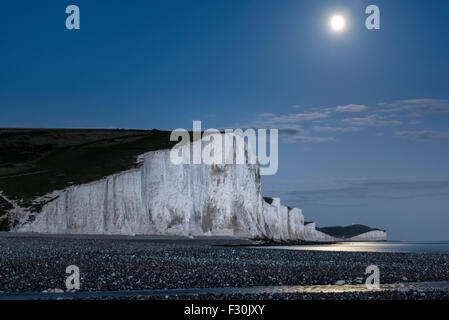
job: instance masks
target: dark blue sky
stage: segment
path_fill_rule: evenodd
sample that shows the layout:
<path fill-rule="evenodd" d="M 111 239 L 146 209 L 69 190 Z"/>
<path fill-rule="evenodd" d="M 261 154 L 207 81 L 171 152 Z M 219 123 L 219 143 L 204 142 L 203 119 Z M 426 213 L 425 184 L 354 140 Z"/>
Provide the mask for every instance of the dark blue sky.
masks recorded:
<path fill-rule="evenodd" d="M 302 207 L 307 220 L 316 220 L 319 225 L 361 223 L 388 229 L 391 239 L 449 240 L 449 1 L 374 0 L 320 1 L 281 0 L 75 1 L 4 1 L 0 13 L 0 126 L 17 127 L 60 127 L 191 128 L 193 120 L 202 120 L 205 127 L 275 127 L 283 129 L 279 169 L 277 176 L 263 178 L 265 195 L 280 196 L 284 203 Z M 65 7 L 70 4 L 79 5 L 81 13 L 81 30 L 70 31 L 65 28 Z M 364 9 L 370 4 L 378 5 L 381 12 L 381 30 L 366 30 Z M 328 19 L 334 12 L 346 16 L 348 27 L 338 34 L 329 30 Z"/>

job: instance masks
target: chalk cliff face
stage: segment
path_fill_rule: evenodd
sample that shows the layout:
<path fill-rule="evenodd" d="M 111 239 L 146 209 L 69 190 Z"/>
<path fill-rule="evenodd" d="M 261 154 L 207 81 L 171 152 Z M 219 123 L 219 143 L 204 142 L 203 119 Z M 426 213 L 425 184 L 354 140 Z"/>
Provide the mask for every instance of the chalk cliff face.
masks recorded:
<path fill-rule="evenodd" d="M 138 168 L 122 172 L 91 183 L 73 186 L 59 192 L 56 198 L 45 205 L 33 221 L 20 226 L 15 230 L 48 233 L 97 234 L 131 234 L 188 235 L 230 235 L 242 237 L 264 237 L 287 240 L 304 238 L 304 219 L 300 209 L 281 206 L 279 198 L 274 198 L 271 204 L 266 203 L 262 197 L 258 164 L 252 165 L 176 165 L 171 162 L 169 149 L 147 153 L 140 156 Z"/>
<path fill-rule="evenodd" d="M 304 236 L 304 240 L 309 241 L 335 241 L 339 240 L 335 237 L 329 235 L 318 230 L 316 230 L 316 223 L 312 222 L 314 223 L 309 223 L 304 226 L 305 230 Z"/>
<path fill-rule="evenodd" d="M 307 241 L 387 241 L 387 232 L 382 230 L 376 230 L 365 232 L 353 237 L 343 238 L 335 237 L 316 229 L 316 223 L 312 222 L 305 225 L 304 228 L 304 235 L 303 239 Z"/>
<path fill-rule="evenodd" d="M 355 241 L 386 241 L 387 239 L 387 235 L 386 231 L 379 230 L 375 230 L 373 231 L 365 232 L 365 233 L 358 235 L 354 237 L 350 238 L 350 240 Z"/>
<path fill-rule="evenodd" d="M 47 201 L 38 214 L 30 212 L 2 194 L 2 198 L 6 199 L 11 205 L 10 216 L 19 221 L 13 231 L 64 234 L 180 235 L 223 235 L 250 238 L 264 238 L 281 240 L 334 241 L 340 240 L 316 229 L 315 223 L 304 224 L 304 218 L 301 209 L 282 206 L 279 198 L 273 198 L 267 203 L 262 196 L 259 164 L 232 164 L 228 165 L 216 164 L 174 164 L 170 158 L 170 149 L 149 152 L 139 156 L 137 168 L 121 172 L 90 183 L 72 186 L 37 199 Z M 386 233 L 382 231 L 372 231 L 347 240 L 386 240 Z M 228 156 L 235 153 L 235 148 L 225 150 Z"/>

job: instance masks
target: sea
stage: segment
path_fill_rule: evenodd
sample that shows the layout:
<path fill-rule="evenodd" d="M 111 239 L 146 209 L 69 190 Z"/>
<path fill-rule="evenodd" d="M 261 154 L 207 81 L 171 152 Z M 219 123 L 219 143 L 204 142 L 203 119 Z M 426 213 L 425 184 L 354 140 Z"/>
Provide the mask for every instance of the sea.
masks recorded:
<path fill-rule="evenodd" d="M 388 241 L 384 242 L 339 242 L 331 244 L 305 245 L 295 246 L 296 245 L 288 246 L 279 246 L 267 247 L 274 249 L 301 250 L 327 251 L 366 252 L 394 252 L 417 253 L 444 253 L 449 254 L 449 241 L 414 242 L 402 241 Z"/>

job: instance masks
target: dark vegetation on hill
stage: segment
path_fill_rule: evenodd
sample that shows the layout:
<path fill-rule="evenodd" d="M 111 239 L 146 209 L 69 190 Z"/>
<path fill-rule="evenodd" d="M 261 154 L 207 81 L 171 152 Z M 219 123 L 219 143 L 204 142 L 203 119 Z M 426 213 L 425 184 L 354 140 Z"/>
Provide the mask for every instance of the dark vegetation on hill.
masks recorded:
<path fill-rule="evenodd" d="M 268 203 L 268 204 L 272 204 L 273 200 L 273 198 L 269 197 L 263 197 L 264 201 Z"/>
<path fill-rule="evenodd" d="M 31 207 L 33 211 L 38 212 L 44 203 L 32 204 L 31 200 L 55 190 L 59 190 L 74 184 L 80 184 L 94 181 L 111 174 L 129 169 L 136 166 L 136 157 L 140 154 L 151 151 L 171 148 L 176 142 L 170 142 L 170 131 L 146 130 L 92 129 L 0 129 L 0 189 L 7 198 L 18 201 L 22 207 Z M 0 230 L 6 230 L 15 225 L 18 221 L 9 221 L 5 215 L 6 211 L 12 208 L 11 204 L 0 196 Z"/>
<path fill-rule="evenodd" d="M 345 226 L 333 226 L 329 227 L 317 228 L 317 230 L 337 238 L 350 238 L 370 231 L 374 231 L 379 230 L 384 231 L 384 230 L 373 228 L 363 225 L 357 224 L 353 224 L 355 225 Z"/>

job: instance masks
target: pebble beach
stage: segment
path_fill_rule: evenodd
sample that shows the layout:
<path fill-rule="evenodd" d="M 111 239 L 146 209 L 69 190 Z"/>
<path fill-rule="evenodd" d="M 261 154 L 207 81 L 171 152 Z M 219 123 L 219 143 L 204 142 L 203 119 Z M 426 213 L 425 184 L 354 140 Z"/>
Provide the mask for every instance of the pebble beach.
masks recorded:
<path fill-rule="evenodd" d="M 74 264 L 80 268 L 80 292 L 139 290 L 170 290 L 182 288 L 203 288 L 336 285 L 334 284 L 354 285 L 364 283 L 366 266 L 377 265 L 380 271 L 380 283 L 385 284 L 439 281 L 449 281 L 449 254 L 366 252 L 341 252 L 285 250 L 251 247 L 229 245 L 228 240 L 172 240 L 104 237 L 91 238 L 86 237 L 11 236 L 2 234 L 0 238 L 0 294 L 28 292 L 41 293 L 65 291 L 66 267 Z M 419 290 L 370 292 L 272 292 L 240 294 L 235 292 L 215 294 L 167 295 L 126 297 L 130 299 L 335 299 L 449 299 L 449 290 L 434 289 L 423 292 Z"/>

